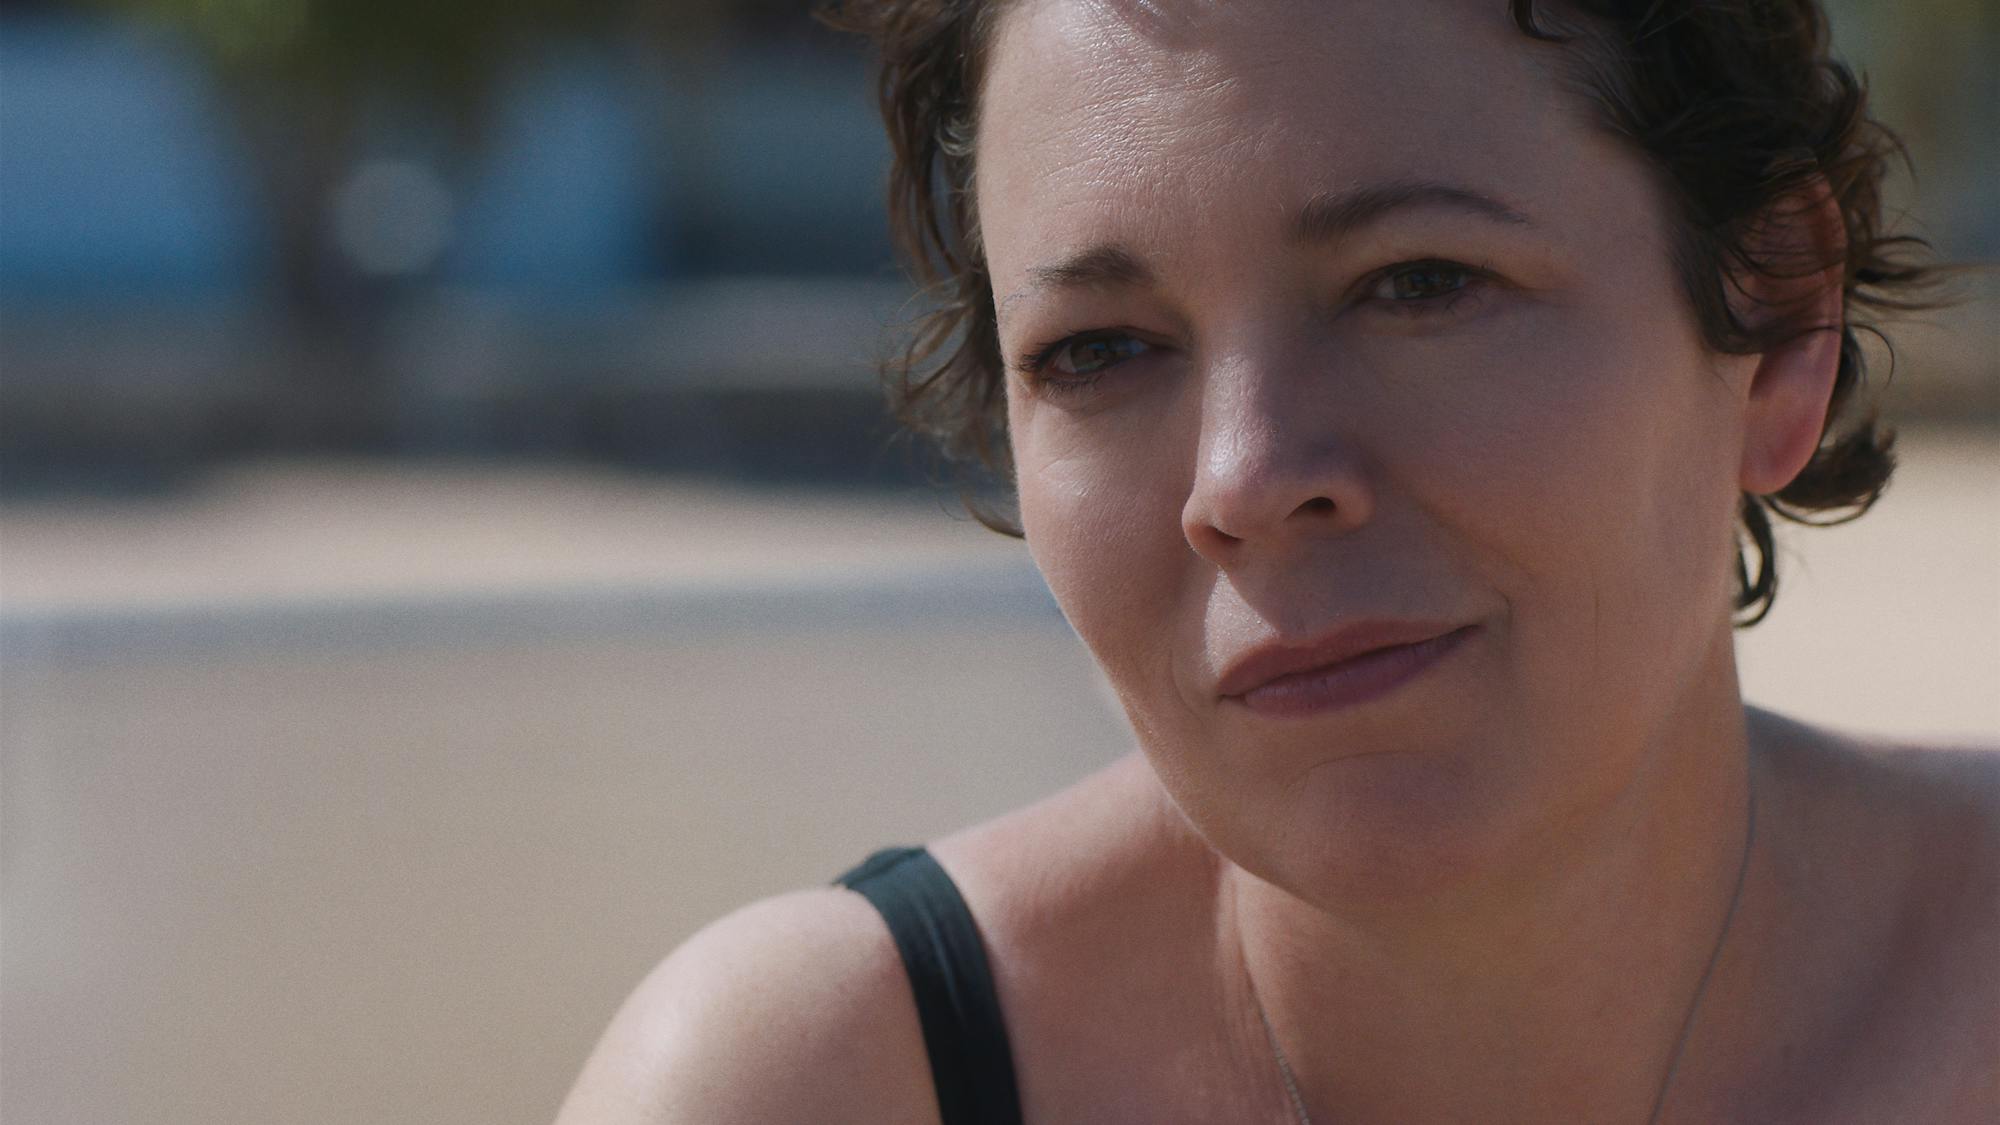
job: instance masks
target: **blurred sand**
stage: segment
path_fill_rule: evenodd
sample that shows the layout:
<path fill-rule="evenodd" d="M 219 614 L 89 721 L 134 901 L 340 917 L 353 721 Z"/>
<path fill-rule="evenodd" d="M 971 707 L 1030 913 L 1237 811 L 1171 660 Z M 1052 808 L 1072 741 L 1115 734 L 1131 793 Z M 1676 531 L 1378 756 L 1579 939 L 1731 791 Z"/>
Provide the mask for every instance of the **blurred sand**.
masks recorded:
<path fill-rule="evenodd" d="M 1739 661 L 1746 698 L 1819 723 L 1879 734 L 2000 746 L 2000 436 L 1989 430 L 1931 430 L 1905 433 L 1897 475 L 1879 506 L 1853 524 L 1827 528 L 1780 527 L 1780 593 L 1771 618 L 1739 636 Z"/>
<path fill-rule="evenodd" d="M 934 498 L 755 493 L 570 470 L 385 470 L 335 466 L 250 468 L 172 502 L 0 509 L 0 838 L 4 848 L 0 1118 L 19 1123 L 545 1122 L 614 1005 L 652 962 L 700 923 L 758 895 L 825 880 L 881 843 L 918 840 L 1045 793 L 1118 754 L 1129 738 L 1018 545 L 942 515 Z M 1796 534 L 1777 613 L 1741 642 L 1748 695 L 1801 716 L 1874 731 L 2000 742 L 2000 434 L 1935 431 L 1911 434 L 1897 490 L 1878 512 L 1850 527 Z"/>

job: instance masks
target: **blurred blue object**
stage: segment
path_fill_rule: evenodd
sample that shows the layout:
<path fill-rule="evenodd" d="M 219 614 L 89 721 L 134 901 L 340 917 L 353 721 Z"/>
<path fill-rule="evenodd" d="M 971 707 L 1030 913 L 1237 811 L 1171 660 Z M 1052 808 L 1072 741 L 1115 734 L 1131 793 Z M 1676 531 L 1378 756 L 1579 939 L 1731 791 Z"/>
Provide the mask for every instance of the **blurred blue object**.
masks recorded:
<path fill-rule="evenodd" d="M 252 174 L 242 151 L 230 138 L 224 109 L 193 55 L 160 33 L 41 16 L 0 22 L 0 297 L 65 299 L 201 293 L 244 295 L 264 279 L 272 263 L 268 228 L 253 203 Z"/>
<path fill-rule="evenodd" d="M 702 158 L 692 245 L 700 270 L 716 274 L 867 275 L 888 273 L 892 260 L 884 203 L 889 152 L 872 100 L 864 59 L 856 55 L 768 50 L 732 56 L 716 73 L 698 108 Z"/>
<path fill-rule="evenodd" d="M 612 289 L 669 275 L 677 265 L 669 203 L 661 189 L 667 156 L 640 108 L 657 100 L 638 88 L 650 77 L 637 67 L 621 68 L 615 61 L 579 51 L 552 58 L 520 73 L 501 91 L 459 224 L 455 248 L 444 265 L 444 280 L 485 288 L 531 292 L 543 297 L 590 297 Z"/>

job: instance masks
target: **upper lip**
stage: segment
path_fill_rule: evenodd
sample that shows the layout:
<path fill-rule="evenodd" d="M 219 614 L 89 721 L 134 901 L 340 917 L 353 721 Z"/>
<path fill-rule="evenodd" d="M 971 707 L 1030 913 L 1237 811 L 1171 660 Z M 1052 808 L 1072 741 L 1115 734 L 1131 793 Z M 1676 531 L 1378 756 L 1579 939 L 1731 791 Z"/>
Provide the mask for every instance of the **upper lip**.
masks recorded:
<path fill-rule="evenodd" d="M 1288 675 L 1332 666 L 1376 651 L 1428 641 L 1454 632 L 1459 627 L 1449 623 L 1385 619 L 1355 621 L 1300 643 L 1270 643 L 1254 648 L 1227 664 L 1217 682 L 1217 693 L 1224 697 L 1238 697 Z"/>

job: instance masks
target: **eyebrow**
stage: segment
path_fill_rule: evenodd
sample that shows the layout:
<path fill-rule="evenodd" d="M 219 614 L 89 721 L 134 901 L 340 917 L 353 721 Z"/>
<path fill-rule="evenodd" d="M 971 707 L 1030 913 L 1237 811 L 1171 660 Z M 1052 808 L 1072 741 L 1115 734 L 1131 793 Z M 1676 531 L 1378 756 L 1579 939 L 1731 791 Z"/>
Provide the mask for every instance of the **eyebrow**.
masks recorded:
<path fill-rule="evenodd" d="M 1444 207 L 1468 212 L 1507 224 L 1533 226 L 1530 219 L 1487 195 L 1465 187 L 1433 181 L 1398 181 L 1317 195 L 1303 207 L 1292 224 L 1292 241 L 1311 244 L 1333 241 L 1375 222 L 1398 210 L 1423 207 Z"/>
<path fill-rule="evenodd" d="M 1102 285 L 1142 285 L 1153 281 L 1152 269 L 1135 254 L 1122 246 L 1108 244 L 1094 247 L 1051 264 L 1034 267 L 1028 271 L 1029 288 L 1039 289 L 1084 287 Z"/>
<path fill-rule="evenodd" d="M 1331 242 L 1381 220 L 1398 210 L 1444 206 L 1510 225 L 1533 226 L 1532 221 L 1506 205 L 1476 190 L 1436 181 L 1396 181 L 1316 195 L 1301 208 L 1291 224 L 1290 237 L 1295 243 L 1312 244 Z M 1095 287 L 1142 286 L 1152 283 L 1155 276 L 1149 265 L 1135 253 L 1118 243 L 1101 244 L 1027 271 L 1027 283 L 1001 301 L 1002 307 L 1031 292 Z"/>

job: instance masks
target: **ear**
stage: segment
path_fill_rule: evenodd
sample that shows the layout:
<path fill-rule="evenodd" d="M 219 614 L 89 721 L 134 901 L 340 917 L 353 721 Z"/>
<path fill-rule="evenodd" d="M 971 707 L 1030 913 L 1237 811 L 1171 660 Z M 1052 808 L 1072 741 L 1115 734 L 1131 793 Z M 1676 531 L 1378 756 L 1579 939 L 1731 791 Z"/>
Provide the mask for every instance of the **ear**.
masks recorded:
<path fill-rule="evenodd" d="M 1839 366 L 1844 316 L 1845 226 L 1837 204 L 1823 180 L 1809 189 L 1779 201 L 1767 215 L 1756 241 L 1768 270 L 1737 277 L 1732 304 L 1742 322 L 1754 329 L 1773 330 L 1773 344 L 1756 356 L 1746 399 L 1739 481 L 1742 491 L 1762 496 L 1782 490 L 1804 469 L 1820 443 Z"/>

